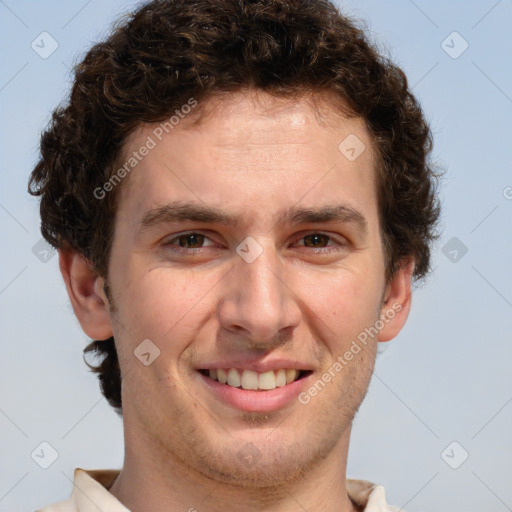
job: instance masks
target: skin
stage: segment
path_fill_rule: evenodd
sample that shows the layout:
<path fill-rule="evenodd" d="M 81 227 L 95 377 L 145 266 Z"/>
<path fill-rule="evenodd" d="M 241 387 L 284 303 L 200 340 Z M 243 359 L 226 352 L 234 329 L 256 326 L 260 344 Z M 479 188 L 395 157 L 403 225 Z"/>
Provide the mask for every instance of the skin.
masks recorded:
<path fill-rule="evenodd" d="M 114 335 L 123 376 L 122 391 L 125 438 L 125 464 L 110 492 L 133 512 L 195 509 L 200 512 L 285 511 L 336 512 L 357 510 L 344 487 L 351 423 L 368 387 L 374 365 L 377 341 L 390 341 L 403 327 L 410 309 L 412 261 L 406 262 L 389 283 L 385 283 L 385 265 L 375 191 L 375 156 L 371 138 L 362 119 L 340 116 L 327 96 L 296 99 L 277 99 L 251 89 L 208 102 L 204 115 L 190 114 L 145 157 L 121 184 L 109 270 L 110 304 L 103 290 L 104 283 L 76 252 L 60 250 L 60 265 L 75 312 L 86 335 L 99 340 Z M 247 413 L 219 401 L 199 378 L 196 368 L 206 362 L 238 357 L 261 361 L 276 357 L 291 358 L 310 364 L 316 381 L 364 330 L 397 303 L 402 308 L 307 406 L 296 401 L 272 413 Z M 193 221 L 164 222 L 141 229 L 141 221 L 146 212 L 174 201 L 211 206 L 240 218 L 237 226 Z M 277 219 L 282 208 L 349 205 L 366 219 L 366 232 L 356 222 L 319 222 L 295 225 Z M 355 134 L 367 148 L 355 161 L 349 161 L 337 148 L 349 134 Z M 145 125 L 134 131 L 125 143 L 123 159 L 142 146 L 156 127 Z M 236 253 L 236 248 L 247 236 L 254 237 L 264 252 L 250 264 Z M 160 348 L 160 356 L 149 366 L 142 365 L 133 352 L 147 338 Z M 178 245 L 177 236 L 190 230 L 207 236 L 194 252 Z M 243 464 L 238 454 L 249 442 L 258 449 L 259 459 L 250 466 Z M 311 233 L 328 234 L 313 248 Z"/>

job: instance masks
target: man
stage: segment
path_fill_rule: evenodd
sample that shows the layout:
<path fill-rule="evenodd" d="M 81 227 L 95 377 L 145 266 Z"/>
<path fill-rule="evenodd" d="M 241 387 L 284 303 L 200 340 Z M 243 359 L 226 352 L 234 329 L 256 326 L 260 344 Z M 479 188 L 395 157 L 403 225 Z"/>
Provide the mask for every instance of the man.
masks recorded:
<path fill-rule="evenodd" d="M 411 282 L 427 275 L 435 224 L 439 214 L 434 175 L 427 160 L 431 147 L 430 131 L 401 71 L 376 53 L 361 31 L 326 1 L 166 0 L 149 2 L 88 53 L 78 66 L 68 105 L 57 110 L 41 141 L 41 158 L 31 177 L 30 192 L 41 197 L 42 232 L 59 251 L 60 266 L 76 316 L 92 342 L 86 350 L 104 356 L 97 370 L 105 398 L 124 416 L 125 458 L 122 470 L 76 471 L 73 497 L 42 511 L 271 511 L 389 511 L 382 486 L 345 478 L 351 422 L 368 389 L 378 344 L 395 338 L 407 319 L 411 302 Z"/>

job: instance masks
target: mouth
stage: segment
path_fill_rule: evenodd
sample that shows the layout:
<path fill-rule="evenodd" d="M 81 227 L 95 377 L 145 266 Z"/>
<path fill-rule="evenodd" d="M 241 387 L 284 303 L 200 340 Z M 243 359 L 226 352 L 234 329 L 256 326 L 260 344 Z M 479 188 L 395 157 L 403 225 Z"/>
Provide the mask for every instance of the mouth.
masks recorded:
<path fill-rule="evenodd" d="M 264 392 L 287 386 L 305 378 L 312 374 L 312 370 L 305 370 L 286 368 L 261 372 L 244 369 L 232 368 L 223 369 L 220 368 L 216 369 L 200 369 L 197 371 L 207 378 L 230 387 L 238 389 Z"/>

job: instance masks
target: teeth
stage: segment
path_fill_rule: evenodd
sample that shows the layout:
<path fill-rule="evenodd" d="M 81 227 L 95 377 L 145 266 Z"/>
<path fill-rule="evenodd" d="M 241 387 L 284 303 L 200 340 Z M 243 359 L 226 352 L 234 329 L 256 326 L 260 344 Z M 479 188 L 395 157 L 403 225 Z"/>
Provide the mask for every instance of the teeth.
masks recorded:
<path fill-rule="evenodd" d="M 217 380 L 221 383 L 226 384 L 227 382 L 227 375 L 224 369 L 217 369 Z"/>
<path fill-rule="evenodd" d="M 283 369 L 281 369 L 276 372 L 275 383 L 276 381 L 276 387 L 281 387 L 285 385 L 286 385 L 286 371 Z"/>
<path fill-rule="evenodd" d="M 295 369 L 287 369 L 286 372 L 286 380 L 287 384 L 292 382 L 296 379 L 298 375 L 298 371 Z"/>
<path fill-rule="evenodd" d="M 260 373 L 250 370 L 240 370 L 233 368 L 228 369 L 210 369 L 209 374 L 210 378 L 233 387 L 249 390 L 271 390 L 291 383 L 295 381 L 299 375 L 299 370 L 293 369 L 281 369 L 274 371 L 269 371 Z"/>
<path fill-rule="evenodd" d="M 276 387 L 275 376 L 274 371 L 266 371 L 268 372 L 261 373 L 259 376 L 259 388 L 261 389 L 270 390 L 275 388 Z"/>
<path fill-rule="evenodd" d="M 239 372 L 235 369 L 231 368 L 228 372 L 227 380 L 227 384 L 233 387 L 240 387 L 241 383 L 241 380 Z"/>
<path fill-rule="evenodd" d="M 241 385 L 243 389 L 250 390 L 254 390 L 258 389 L 258 375 L 255 371 L 245 370 L 242 374 L 241 381 Z"/>

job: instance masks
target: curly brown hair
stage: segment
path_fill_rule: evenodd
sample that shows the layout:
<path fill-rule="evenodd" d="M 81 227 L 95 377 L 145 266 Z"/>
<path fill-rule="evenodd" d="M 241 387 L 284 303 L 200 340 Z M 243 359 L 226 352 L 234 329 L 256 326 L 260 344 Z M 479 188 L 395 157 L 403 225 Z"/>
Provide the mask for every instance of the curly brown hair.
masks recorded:
<path fill-rule="evenodd" d="M 432 136 L 419 104 L 409 89 L 405 74 L 387 58 L 381 55 L 354 21 L 344 16 L 327 0 L 155 0 L 145 5 L 114 27 L 108 39 L 93 46 L 75 69 L 75 79 L 67 104 L 55 110 L 49 127 L 41 136 L 41 157 L 30 176 L 29 193 L 41 197 L 40 207 L 43 237 L 56 248 L 71 247 L 79 252 L 107 282 L 118 187 L 100 201 L 93 191 L 111 179 L 116 168 L 116 162 L 127 136 L 143 123 L 162 122 L 193 97 L 201 105 L 216 95 L 255 87 L 278 97 L 293 97 L 310 91 L 334 93 L 348 108 L 350 115 L 362 117 L 373 139 L 379 158 L 377 172 L 378 204 L 386 265 L 386 279 L 390 280 L 403 260 L 413 257 L 415 261 L 413 277 L 418 282 L 430 269 L 430 247 L 437 234 L 436 229 L 440 208 L 436 192 L 438 174 L 428 160 L 432 147 Z M 100 365 L 91 367 L 99 375 L 103 395 L 121 413 L 121 379 L 114 338 L 90 343 L 85 350 L 104 357 Z"/>

